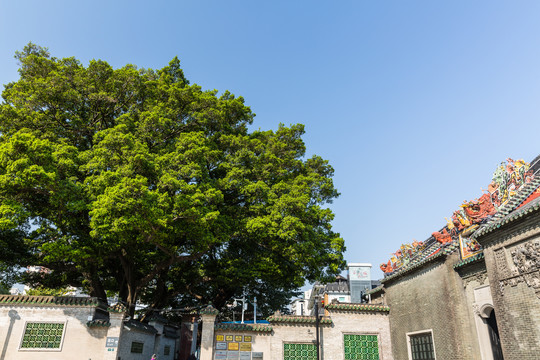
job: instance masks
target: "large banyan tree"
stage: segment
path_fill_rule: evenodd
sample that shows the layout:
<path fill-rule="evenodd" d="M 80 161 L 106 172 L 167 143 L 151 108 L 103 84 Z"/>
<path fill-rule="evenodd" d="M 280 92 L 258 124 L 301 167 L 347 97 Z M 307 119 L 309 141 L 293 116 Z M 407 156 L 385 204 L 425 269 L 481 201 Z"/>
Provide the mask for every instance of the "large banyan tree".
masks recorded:
<path fill-rule="evenodd" d="M 154 309 L 178 304 L 191 305 L 212 303 L 220 309 L 233 297 L 246 292 L 259 297 L 268 307 L 279 308 L 304 282 L 332 278 L 343 266 L 344 241 L 331 228 L 332 212 L 326 207 L 338 194 L 332 183 L 333 168 L 319 156 L 305 157 L 302 125 L 281 126 L 275 131 L 249 131 L 254 115 L 243 99 L 228 92 L 205 91 L 187 81 L 176 57 L 161 70 L 138 69 L 131 64 L 115 70 L 103 60 L 93 60 L 85 67 L 77 58 L 52 58 L 46 49 L 29 43 L 16 57 L 20 63 L 19 80 L 5 85 L 0 106 L 0 240 L 3 274 L 18 274 L 8 271 L 22 266 L 37 265 L 49 270 L 27 274 L 25 282 L 52 288 L 70 285 L 83 288 L 91 295 L 105 299 L 112 291 L 132 307 L 139 299 Z"/>

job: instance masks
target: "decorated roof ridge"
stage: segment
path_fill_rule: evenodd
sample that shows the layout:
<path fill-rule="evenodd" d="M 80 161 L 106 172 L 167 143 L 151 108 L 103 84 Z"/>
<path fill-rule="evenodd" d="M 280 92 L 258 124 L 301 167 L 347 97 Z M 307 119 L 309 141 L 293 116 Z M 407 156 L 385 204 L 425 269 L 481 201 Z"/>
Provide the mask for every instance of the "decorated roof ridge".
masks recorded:
<path fill-rule="evenodd" d="M 420 266 L 434 258 L 434 256 L 443 253 L 446 255 L 451 253 L 455 251 L 459 246 L 459 242 L 456 238 L 449 243 L 444 243 L 444 244 L 437 242 L 432 236 L 426 240 L 425 243 L 428 244 L 421 252 L 414 257 L 406 264 L 398 268 L 391 273 L 385 275 L 384 280 L 394 277 L 403 272 L 408 272 L 410 269 L 419 267 Z"/>
<path fill-rule="evenodd" d="M 495 215 L 493 215 L 491 219 L 479 229 L 478 228 L 477 232 L 483 227 L 487 226 L 491 223 L 496 222 L 507 216 L 510 213 L 522 204 L 527 198 L 533 194 L 536 189 L 540 186 L 540 176 L 536 176 L 531 182 L 527 183 L 519 190 L 517 194 L 512 197 L 509 201 L 500 208 Z"/>
<path fill-rule="evenodd" d="M 490 223 L 475 233 L 475 237 L 476 239 L 480 236 L 487 234 L 498 228 L 514 221 L 532 212 L 537 211 L 540 207 L 540 197 L 529 203 L 495 222 Z"/>
<path fill-rule="evenodd" d="M 381 264 L 380 267 L 382 271 L 386 274 L 393 273 L 399 269 L 406 266 L 410 262 L 416 260 L 418 257 L 422 257 L 425 252 L 432 247 L 436 240 L 431 235 L 427 240 L 423 242 L 419 242 L 415 240 L 410 244 L 402 244 L 400 248 L 394 253 L 393 253 L 391 258 L 387 264 Z"/>
<path fill-rule="evenodd" d="M 271 332 L 273 329 L 271 325 L 265 324 L 245 324 L 223 323 L 217 323 L 213 326 L 215 330 L 230 330 L 241 331 L 264 332 Z"/>
<path fill-rule="evenodd" d="M 365 312 L 369 311 L 374 312 L 389 312 L 390 308 L 386 305 L 370 304 L 346 303 L 333 303 L 326 306 L 325 309 L 329 311 L 337 310 L 342 311 L 361 312 Z"/>
<path fill-rule="evenodd" d="M 117 313 L 122 313 L 127 311 L 127 306 L 124 304 L 119 302 L 111 306 L 109 306 L 107 310 L 110 312 Z"/>
<path fill-rule="evenodd" d="M 513 212 L 519 209 L 522 204 L 539 188 L 540 184 L 540 174 L 536 174 L 535 179 L 529 183 L 525 184 L 521 190 L 507 203 L 485 224 L 480 227 L 472 236 L 472 238 L 482 235 L 493 230 L 493 226 L 501 222 Z"/>
<path fill-rule="evenodd" d="M 531 194 L 526 197 L 514 210 L 514 211 L 524 206 L 528 203 L 539 197 L 540 197 L 540 187 L 537 187 L 537 188 L 533 190 Z"/>
<path fill-rule="evenodd" d="M 0 295 L 0 305 L 10 305 L 33 306 L 59 306 L 94 307 L 104 306 L 104 303 L 95 297 L 81 297 L 59 296 L 42 296 L 20 295 Z"/>
<path fill-rule="evenodd" d="M 384 286 L 384 285 L 380 284 L 382 285 L 377 286 L 377 287 L 372 289 L 365 292 L 365 294 L 370 295 L 377 293 L 383 290 Z"/>
<path fill-rule="evenodd" d="M 390 275 L 382 279 L 381 278 L 381 283 L 385 283 L 391 280 L 402 276 L 430 262 L 443 256 L 446 256 L 456 250 L 455 244 L 452 250 L 447 251 L 442 247 L 435 251 L 432 255 L 428 257 L 423 260 L 404 268 L 402 268 Z"/>
<path fill-rule="evenodd" d="M 286 323 L 309 324 L 314 324 L 316 321 L 316 317 L 314 316 L 286 315 L 282 315 L 277 312 L 266 319 L 271 323 Z M 328 317 L 321 317 L 320 320 L 320 324 L 331 324 L 332 320 Z"/>
<path fill-rule="evenodd" d="M 210 304 L 206 306 L 206 307 L 201 310 L 200 309 L 200 314 L 203 315 L 215 315 L 219 314 L 219 311 L 214 307 Z"/>
<path fill-rule="evenodd" d="M 89 327 L 110 327 L 111 325 L 111 323 L 106 319 L 97 319 L 89 321 L 85 324 Z"/>
<path fill-rule="evenodd" d="M 480 252 L 470 257 L 459 262 L 454 265 L 453 266 L 454 269 L 458 269 L 466 265 L 471 263 L 478 262 L 483 259 L 485 258 L 483 251 Z"/>
<path fill-rule="evenodd" d="M 419 251 L 411 251 L 414 247 L 403 245 L 386 264 L 381 264 L 381 269 L 387 278 L 412 267 L 422 259 L 426 258 L 425 253 L 432 253 L 432 247 L 427 244 L 434 238 L 443 245 L 458 240 L 462 243 L 462 256 L 470 255 L 481 250 L 481 246 L 476 240 L 476 234 L 481 234 L 493 228 L 491 224 L 495 223 L 500 224 L 508 220 L 508 215 L 517 209 L 540 185 L 540 156 L 533 160 L 533 166 L 521 159 L 515 160 L 509 158 L 498 166 L 493 174 L 491 182 L 488 187 L 479 198 L 463 202 L 458 210 L 454 211 L 450 219 L 446 219 L 447 225 L 427 239 L 425 248 L 413 249 Z M 402 251 L 404 248 L 407 252 Z"/>
<path fill-rule="evenodd" d="M 530 182 L 526 182 L 523 186 L 519 188 L 517 193 L 498 209 L 497 213 L 485 224 L 481 228 L 476 231 L 477 234 L 482 228 L 489 227 L 490 223 L 496 222 L 502 219 L 515 210 L 530 196 L 534 193 L 534 192 L 540 185 L 540 168 L 533 173 L 534 177 Z M 539 156 L 533 160 L 538 162 Z M 535 164 L 532 164 L 531 169 L 534 168 Z"/>
<path fill-rule="evenodd" d="M 124 321 L 124 327 L 126 327 L 130 330 L 133 329 L 138 330 L 144 332 L 155 334 L 158 333 L 157 329 L 154 327 L 146 323 L 143 323 L 139 321 L 135 320 L 126 320 L 128 321 Z"/>

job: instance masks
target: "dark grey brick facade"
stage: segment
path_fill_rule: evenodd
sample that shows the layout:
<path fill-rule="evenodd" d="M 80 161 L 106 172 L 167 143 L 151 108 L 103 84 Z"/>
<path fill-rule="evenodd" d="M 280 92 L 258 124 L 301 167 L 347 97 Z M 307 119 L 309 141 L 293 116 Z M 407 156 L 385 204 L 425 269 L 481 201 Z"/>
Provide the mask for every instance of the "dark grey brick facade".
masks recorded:
<path fill-rule="evenodd" d="M 535 262 L 534 258 L 538 259 L 539 254 L 535 251 L 523 259 L 526 266 L 520 270 L 519 265 L 518 253 L 528 246 L 540 242 L 540 212 L 536 211 L 477 239 L 484 248 L 485 260 L 496 313 L 498 317 L 498 323 L 504 357 L 507 360 L 527 360 L 540 359 L 540 291 L 540 263 Z"/>
<path fill-rule="evenodd" d="M 437 359 L 449 359 L 462 360 L 481 359 L 477 344 L 476 332 L 461 279 L 452 266 L 459 260 L 459 255 L 456 253 L 440 257 L 411 273 L 390 280 L 384 283 L 387 301 L 390 306 L 390 321 L 393 353 L 395 359 L 409 359 L 407 334 L 424 330 L 432 332 Z"/>

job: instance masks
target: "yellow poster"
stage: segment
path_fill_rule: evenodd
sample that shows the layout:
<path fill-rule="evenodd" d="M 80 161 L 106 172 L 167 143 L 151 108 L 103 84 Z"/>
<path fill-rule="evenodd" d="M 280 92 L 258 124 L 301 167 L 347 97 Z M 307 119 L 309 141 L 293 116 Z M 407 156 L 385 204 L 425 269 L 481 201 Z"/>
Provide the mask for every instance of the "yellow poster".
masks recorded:
<path fill-rule="evenodd" d="M 224 341 L 224 335 L 216 335 L 216 341 Z"/>
<path fill-rule="evenodd" d="M 228 348 L 226 349 L 231 350 L 239 350 L 239 343 L 235 342 L 231 342 L 229 343 L 228 344 Z"/>
<path fill-rule="evenodd" d="M 252 336 L 246 336 L 248 335 L 244 336 L 244 342 L 252 342 Z"/>
<path fill-rule="evenodd" d="M 251 351 L 251 343 L 241 343 L 240 346 L 240 351 Z"/>
<path fill-rule="evenodd" d="M 226 335 L 226 341 L 233 341 L 233 335 Z"/>
<path fill-rule="evenodd" d="M 238 342 L 242 342 L 242 336 L 240 335 L 236 335 L 235 337 L 235 341 Z"/>

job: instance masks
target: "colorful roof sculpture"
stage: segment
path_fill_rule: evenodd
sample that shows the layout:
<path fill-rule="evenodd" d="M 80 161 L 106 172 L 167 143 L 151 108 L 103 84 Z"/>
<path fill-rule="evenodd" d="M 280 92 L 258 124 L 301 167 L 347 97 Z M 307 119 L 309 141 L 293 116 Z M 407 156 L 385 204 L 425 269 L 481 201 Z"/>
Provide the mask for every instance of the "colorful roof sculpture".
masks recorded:
<path fill-rule="evenodd" d="M 445 218 L 447 223 L 441 230 L 435 232 L 424 242 L 415 242 L 411 245 L 403 244 L 386 264 L 381 264 L 381 269 L 385 274 L 385 280 L 399 273 L 407 272 L 427 262 L 440 253 L 448 254 L 459 248 L 462 262 L 469 258 L 477 258 L 482 251 L 480 244 L 475 240 L 476 236 L 490 231 L 524 212 L 536 206 L 540 207 L 540 184 L 540 156 L 533 160 L 532 166 L 523 160 L 514 160 L 510 158 L 500 164 L 495 171 L 487 190 L 477 199 L 466 201 L 452 215 L 450 219 Z M 526 210 L 519 210 L 522 206 Z"/>

